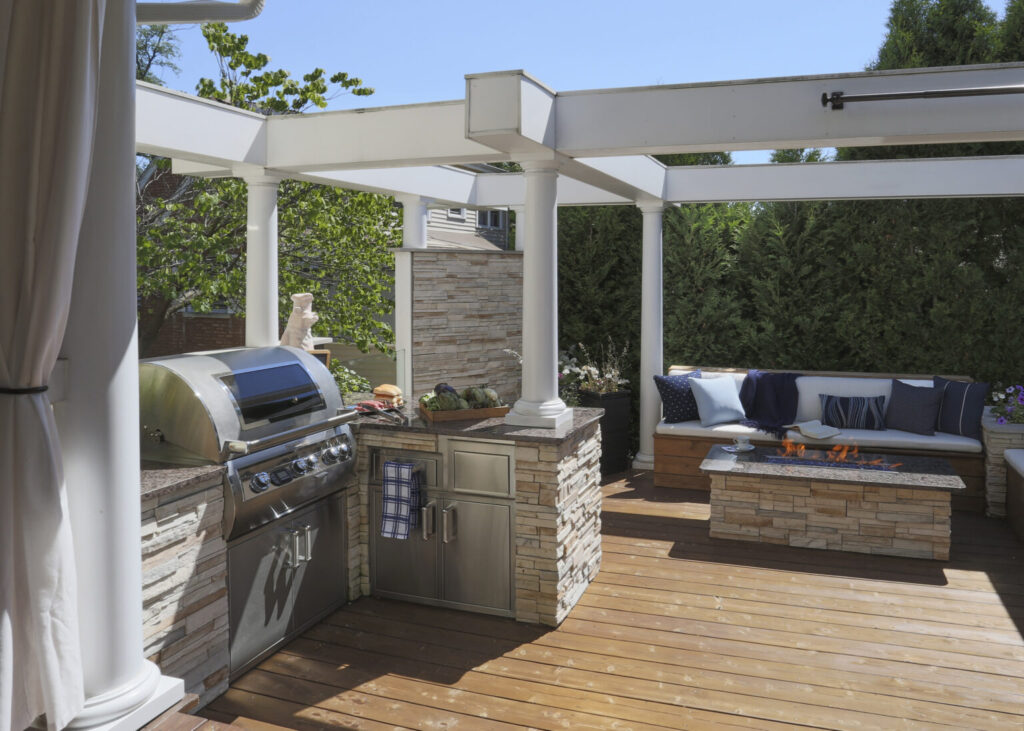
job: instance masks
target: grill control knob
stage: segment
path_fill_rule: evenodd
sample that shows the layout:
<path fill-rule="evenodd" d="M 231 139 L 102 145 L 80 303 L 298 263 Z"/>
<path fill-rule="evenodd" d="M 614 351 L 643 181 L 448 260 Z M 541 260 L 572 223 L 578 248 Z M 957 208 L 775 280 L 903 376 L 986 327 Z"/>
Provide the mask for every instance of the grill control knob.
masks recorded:
<path fill-rule="evenodd" d="M 306 474 L 311 468 L 309 461 L 304 457 L 300 457 L 292 462 L 293 471 L 298 475 Z"/>
<path fill-rule="evenodd" d="M 341 457 L 342 451 L 340 447 L 336 446 L 330 446 L 323 450 L 321 454 L 321 458 L 324 463 L 329 465 L 338 462 Z"/>
<path fill-rule="evenodd" d="M 337 449 L 339 450 L 341 460 L 346 460 L 350 458 L 352 451 L 350 446 L 347 441 L 340 445 Z"/>
<path fill-rule="evenodd" d="M 268 472 L 258 472 L 251 477 L 250 482 L 250 489 L 255 493 L 261 493 L 268 489 L 271 481 Z"/>

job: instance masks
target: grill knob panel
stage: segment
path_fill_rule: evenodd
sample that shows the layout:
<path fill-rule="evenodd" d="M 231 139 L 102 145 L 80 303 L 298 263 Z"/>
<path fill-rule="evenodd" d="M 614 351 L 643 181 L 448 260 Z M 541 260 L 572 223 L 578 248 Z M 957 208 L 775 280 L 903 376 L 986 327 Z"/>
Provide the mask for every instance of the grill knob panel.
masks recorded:
<path fill-rule="evenodd" d="M 267 490 L 271 481 L 269 474 L 266 472 L 258 472 L 251 477 L 249 484 L 251 490 L 255 493 L 261 493 Z"/>

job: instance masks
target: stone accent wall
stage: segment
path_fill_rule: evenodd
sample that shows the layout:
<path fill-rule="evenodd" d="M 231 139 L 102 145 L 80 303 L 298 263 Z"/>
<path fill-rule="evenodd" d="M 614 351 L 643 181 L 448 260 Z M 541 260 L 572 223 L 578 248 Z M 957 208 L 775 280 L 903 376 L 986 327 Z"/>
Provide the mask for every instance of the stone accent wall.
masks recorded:
<path fill-rule="evenodd" d="M 219 474 L 215 483 L 185 488 L 180 492 L 142 500 L 143 640 L 146 657 L 159 666 L 165 675 L 184 678 L 186 692 L 197 694 L 204 705 L 228 688 L 228 616 L 226 570 L 226 545 L 222 534 L 223 492 Z"/>
<path fill-rule="evenodd" d="M 522 352 L 522 254 L 515 252 L 437 251 L 423 250 L 412 253 L 413 289 L 412 359 L 414 392 L 409 400 L 432 389 L 438 382 L 448 382 L 457 388 L 486 383 L 496 390 L 505 402 L 513 402 L 520 394 L 521 367 L 515 358 L 502 351 L 506 349 Z"/>
<path fill-rule="evenodd" d="M 515 614 L 517 620 L 556 626 L 562 622 L 601 568 L 601 531 L 600 429 L 596 422 L 572 440 L 559 445 L 519 443 L 516 448 L 515 587 Z"/>
<path fill-rule="evenodd" d="M 793 479 L 780 480 L 758 476 L 711 474 L 710 537 L 803 547 L 929 559 L 948 560 L 950 544 L 950 493 L 942 490 L 875 486 Z"/>
<path fill-rule="evenodd" d="M 1004 454 L 1005 450 L 1024 448 L 1024 425 L 997 425 L 991 414 L 986 413 L 982 420 L 982 427 L 985 456 L 985 472 L 986 514 L 992 517 L 1006 517 L 1006 501 L 1007 475 Z"/>

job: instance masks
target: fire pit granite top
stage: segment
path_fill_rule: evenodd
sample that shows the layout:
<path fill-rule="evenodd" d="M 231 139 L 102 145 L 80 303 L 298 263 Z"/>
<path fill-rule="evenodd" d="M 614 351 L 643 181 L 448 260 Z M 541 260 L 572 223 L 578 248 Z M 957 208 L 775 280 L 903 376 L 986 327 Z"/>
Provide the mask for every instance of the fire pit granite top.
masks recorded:
<path fill-rule="evenodd" d="M 825 461 L 825 453 L 821 452 L 821 462 L 810 462 L 817 455 L 810 449 L 803 458 L 787 463 L 767 459 L 777 457 L 780 451 L 772 447 L 758 447 L 747 453 L 733 454 L 716 445 L 710 449 L 700 467 L 701 471 L 709 474 L 722 473 L 777 478 L 799 479 L 843 483 L 954 491 L 965 489 L 965 485 L 947 460 L 941 458 L 860 453 L 860 457 L 869 460 L 881 460 L 883 466 L 867 466 L 860 468 L 848 465 L 839 466 Z"/>

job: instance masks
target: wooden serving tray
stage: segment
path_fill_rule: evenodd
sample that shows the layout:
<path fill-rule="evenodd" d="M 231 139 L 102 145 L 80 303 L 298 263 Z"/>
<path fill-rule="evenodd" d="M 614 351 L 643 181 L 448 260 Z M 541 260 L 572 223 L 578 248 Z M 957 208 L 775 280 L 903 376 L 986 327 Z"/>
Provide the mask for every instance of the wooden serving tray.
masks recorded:
<path fill-rule="evenodd" d="M 467 409 L 440 411 L 429 411 L 420 404 L 418 408 L 422 418 L 431 423 L 476 419 L 485 419 L 503 416 L 511 410 L 509 406 L 504 406 L 489 408 Z"/>

